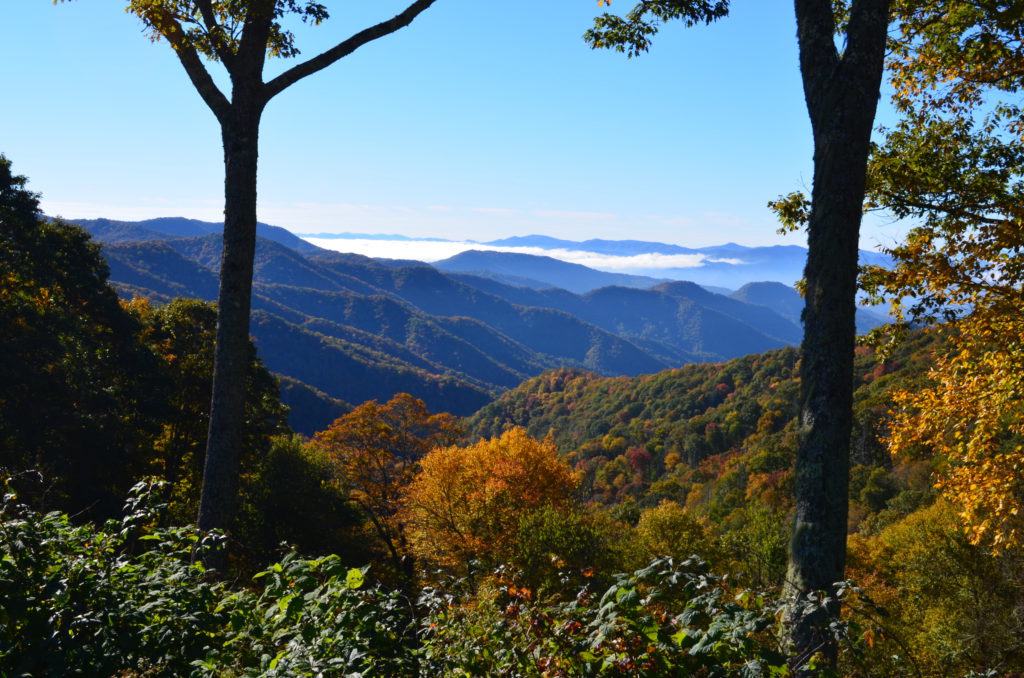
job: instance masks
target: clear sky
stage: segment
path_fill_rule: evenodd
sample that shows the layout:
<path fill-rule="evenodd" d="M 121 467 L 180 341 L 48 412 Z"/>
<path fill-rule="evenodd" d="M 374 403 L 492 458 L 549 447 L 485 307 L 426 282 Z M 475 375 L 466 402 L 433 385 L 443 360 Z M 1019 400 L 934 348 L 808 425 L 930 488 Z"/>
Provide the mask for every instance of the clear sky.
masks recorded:
<path fill-rule="evenodd" d="M 620 53 L 589 50 L 580 37 L 599 10 L 595 0 L 440 0 L 408 28 L 374 43 L 282 93 L 269 106 L 262 122 L 259 219 L 298 232 L 355 232 L 481 240 L 534 233 L 566 238 L 647 239 L 698 247 L 732 241 L 747 245 L 804 243 L 799 235 L 779 236 L 765 203 L 783 192 L 810 188 L 812 144 L 798 72 L 792 3 L 785 0 L 736 0 L 731 17 L 709 27 L 665 26 L 650 53 L 629 61 Z M 166 43 L 152 44 L 117 0 L 79 0 L 55 6 L 48 0 L 0 1 L 0 54 L 5 105 L 0 108 L 0 149 L 43 195 L 45 211 L 71 218 L 105 217 L 128 220 L 181 215 L 217 222 L 222 214 L 222 162 L 218 128 Z M 397 13 L 405 4 L 391 0 L 325 1 L 334 16 L 322 26 L 299 31 L 299 46 L 308 57 L 360 28 Z M 893 242 L 899 227 L 874 221 L 865 228 L 862 246 Z M 616 0 L 613 9 L 626 10 L 627 0 Z"/>

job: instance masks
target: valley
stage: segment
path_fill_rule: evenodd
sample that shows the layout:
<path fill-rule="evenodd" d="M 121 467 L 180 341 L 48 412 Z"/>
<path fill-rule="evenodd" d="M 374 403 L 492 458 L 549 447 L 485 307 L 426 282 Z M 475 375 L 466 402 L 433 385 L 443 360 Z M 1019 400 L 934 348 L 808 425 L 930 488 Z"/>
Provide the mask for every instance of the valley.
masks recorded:
<path fill-rule="evenodd" d="M 386 400 L 399 391 L 422 398 L 431 409 L 467 416 L 501 393 L 551 368 L 580 368 L 606 376 L 651 374 L 690 363 L 715 362 L 798 344 L 800 298 L 794 289 L 776 282 L 749 283 L 726 295 L 711 291 L 695 283 L 609 273 L 545 257 L 503 252 L 467 252 L 435 265 L 412 261 L 379 259 L 319 249 L 282 229 L 262 224 L 256 253 L 251 331 L 264 364 L 285 379 L 284 402 L 295 406 L 292 426 L 308 435 L 323 428 L 346 408 L 370 399 Z M 159 219 L 143 222 L 79 221 L 103 246 L 113 283 L 127 299 L 138 294 L 159 301 L 181 296 L 215 300 L 221 247 L 216 224 L 180 219 Z M 880 318 L 862 312 L 861 332 L 881 323 Z M 561 288 L 542 280 L 559 280 Z"/>

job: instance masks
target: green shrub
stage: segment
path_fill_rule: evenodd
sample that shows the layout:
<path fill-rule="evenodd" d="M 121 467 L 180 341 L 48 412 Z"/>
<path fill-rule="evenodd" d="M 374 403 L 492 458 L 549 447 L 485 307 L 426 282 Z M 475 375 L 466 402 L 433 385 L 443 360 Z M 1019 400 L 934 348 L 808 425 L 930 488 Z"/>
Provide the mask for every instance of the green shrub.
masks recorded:
<path fill-rule="evenodd" d="M 753 594 L 730 597 L 720 579 L 708 574 L 704 563 L 694 558 L 679 564 L 665 557 L 631 574 L 615 575 L 614 583 L 600 595 L 585 583 L 565 602 L 535 600 L 534 592 L 507 575 L 500 576 L 488 587 L 483 587 L 476 600 L 468 604 L 451 593 L 428 588 L 422 600 L 430 612 L 423 623 L 422 672 L 431 676 L 696 676 L 741 676 L 748 677 L 789 675 L 777 636 L 778 602 Z"/>
<path fill-rule="evenodd" d="M 315 675 L 403 676 L 415 674 L 416 659 L 412 649 L 412 604 L 377 587 L 363 586 L 365 571 L 345 568 L 336 556 L 304 561 L 293 552 L 254 578 L 254 588 L 234 588 L 214 579 L 198 562 L 192 563 L 194 550 L 221 538 L 217 535 L 202 536 L 192 528 L 153 528 L 163 507 L 154 502 L 154 484 L 137 484 L 127 504 L 125 518 L 99 526 L 73 524 L 64 513 L 41 514 L 17 503 L 17 497 L 8 491 L 0 505 L 0 676 L 112 675 L 181 676 L 276 676 Z"/>
<path fill-rule="evenodd" d="M 214 607 L 225 586 L 208 580 L 202 565 L 190 563 L 192 550 L 200 540 L 198 533 L 188 528 L 146 530 L 156 516 L 149 485 L 136 485 L 126 507 L 126 517 L 101 526 L 73 525 L 65 513 L 39 514 L 18 503 L 15 495 L 7 493 L 0 508 L 0 675 L 112 675 L 125 670 L 157 675 L 187 675 L 192 660 L 203 657 L 222 622 Z"/>

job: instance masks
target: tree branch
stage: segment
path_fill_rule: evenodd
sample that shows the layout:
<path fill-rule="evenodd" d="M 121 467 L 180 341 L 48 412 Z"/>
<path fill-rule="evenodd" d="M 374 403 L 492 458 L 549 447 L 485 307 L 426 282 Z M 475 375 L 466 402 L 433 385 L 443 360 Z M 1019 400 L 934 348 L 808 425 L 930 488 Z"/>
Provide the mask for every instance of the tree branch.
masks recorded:
<path fill-rule="evenodd" d="M 870 81 L 866 84 L 875 92 L 879 86 L 874 84 L 876 79 L 880 84 L 880 70 L 877 65 L 883 61 L 887 42 L 887 27 L 889 23 L 889 10 L 890 0 L 858 0 L 852 5 L 847 34 L 847 48 L 843 56 L 843 64 L 849 63 L 856 76 L 867 76 Z"/>
<path fill-rule="evenodd" d="M 223 27 L 218 23 L 210 0 L 196 0 L 196 4 L 202 17 L 207 33 L 210 37 L 211 43 L 217 56 L 228 70 L 230 71 L 233 66 L 234 55 L 225 46 L 223 39 Z"/>
<path fill-rule="evenodd" d="M 1010 220 L 1006 218 L 989 217 L 968 207 L 960 207 L 948 206 L 941 203 L 933 203 L 923 200 L 917 200 L 906 197 L 894 197 L 893 201 L 914 209 L 929 212 L 940 212 L 955 218 L 993 225 L 1005 224 Z"/>
<path fill-rule="evenodd" d="M 821 99 L 820 93 L 828 82 L 833 71 L 839 65 L 839 56 L 834 42 L 835 24 L 832 6 L 830 0 L 795 0 L 800 65 L 804 81 L 805 98 L 809 101 Z M 815 112 L 811 111 L 812 121 L 815 117 Z M 812 78 L 810 74 L 821 74 Z"/>
<path fill-rule="evenodd" d="M 230 103 L 217 86 L 202 62 L 195 48 L 185 38 L 185 33 L 179 22 L 169 15 L 151 15 L 147 17 L 154 27 L 171 45 L 176 55 L 197 91 L 219 121 L 223 121 L 229 112 Z"/>
<path fill-rule="evenodd" d="M 274 0 L 262 0 L 256 1 L 250 0 L 250 5 L 245 18 L 237 50 L 238 63 L 245 66 L 248 74 L 238 74 L 233 71 L 231 73 L 233 80 L 240 75 L 244 81 L 261 83 L 263 69 L 266 59 L 267 51 L 271 29 L 274 19 Z M 265 103 L 267 99 L 263 99 L 261 103 Z"/>
<path fill-rule="evenodd" d="M 390 19 L 363 30 L 321 54 L 293 67 L 275 78 L 265 85 L 264 92 L 266 102 L 297 81 L 321 70 L 353 52 L 360 47 L 374 40 L 390 34 L 408 25 L 421 13 L 431 6 L 436 0 L 414 0 L 404 11 Z"/>

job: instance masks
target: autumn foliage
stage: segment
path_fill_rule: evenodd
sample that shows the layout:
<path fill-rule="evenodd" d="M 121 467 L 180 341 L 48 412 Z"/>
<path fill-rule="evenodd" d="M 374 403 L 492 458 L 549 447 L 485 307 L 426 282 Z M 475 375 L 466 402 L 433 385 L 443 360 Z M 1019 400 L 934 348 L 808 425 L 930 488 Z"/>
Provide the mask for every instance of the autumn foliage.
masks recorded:
<path fill-rule="evenodd" d="M 403 492 L 415 475 L 420 460 L 433 447 L 453 444 L 463 433 L 455 417 L 449 414 L 430 414 L 422 400 L 401 392 L 383 405 L 374 400 L 366 402 L 339 418 L 326 430 L 315 435 L 314 444 L 328 454 L 336 463 L 339 480 L 348 490 L 351 498 L 363 511 L 396 567 L 401 565 L 408 551 L 404 525 L 399 513 Z"/>
<path fill-rule="evenodd" d="M 1024 502 L 1024 356 L 1017 349 L 1024 334 L 1024 324 L 1019 317 L 993 317 L 977 312 L 957 325 L 959 331 L 951 340 L 953 347 L 949 353 L 938 357 L 930 386 L 917 392 L 903 391 L 895 396 L 899 409 L 889 439 L 890 447 L 898 454 L 910 454 L 923 448 L 946 460 L 943 470 L 937 477 L 937 486 L 959 511 L 974 543 L 988 543 L 998 550 L 1024 548 L 1024 516 L 1019 509 Z"/>
<path fill-rule="evenodd" d="M 511 552 L 520 518 L 527 511 L 545 507 L 566 508 L 572 503 L 578 480 L 572 469 L 559 457 L 553 441 L 532 439 L 522 428 L 513 428 L 500 436 L 465 447 L 452 446 L 437 448 L 422 459 L 420 471 L 409 487 L 405 500 L 412 546 L 417 556 L 443 566 L 460 567 L 473 560 L 495 563 Z"/>

